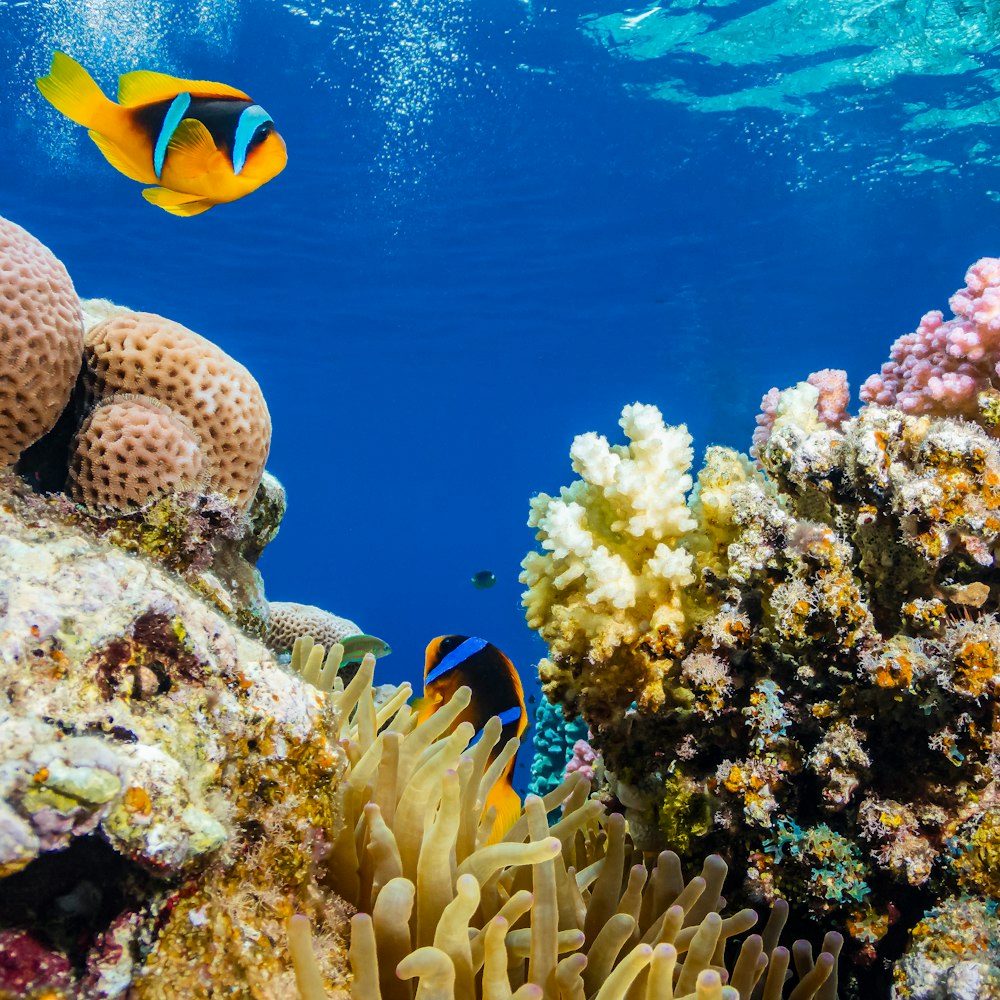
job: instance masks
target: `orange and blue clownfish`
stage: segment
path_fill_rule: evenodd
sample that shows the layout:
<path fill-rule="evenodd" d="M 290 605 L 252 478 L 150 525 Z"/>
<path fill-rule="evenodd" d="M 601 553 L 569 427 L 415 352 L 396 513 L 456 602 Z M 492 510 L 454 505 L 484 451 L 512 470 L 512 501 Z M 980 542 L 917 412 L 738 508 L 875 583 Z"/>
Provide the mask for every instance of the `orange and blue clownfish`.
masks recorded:
<path fill-rule="evenodd" d="M 454 725 L 467 721 L 475 727 L 475 734 L 470 746 L 481 738 L 483 728 L 491 717 L 498 716 L 503 725 L 501 737 L 489 758 L 491 764 L 511 737 L 521 737 L 529 723 L 521 682 L 515 666 L 496 646 L 478 637 L 449 635 L 435 638 L 427 645 L 425 657 L 424 697 L 418 700 L 418 723 L 427 719 L 463 685 L 472 688 L 472 699 L 468 707 L 457 718 Z M 498 812 L 489 843 L 498 842 L 521 814 L 521 801 L 511 783 L 516 758 L 512 758 L 487 796 L 486 807 L 495 806 Z"/>
<path fill-rule="evenodd" d="M 89 134 L 109 163 L 124 175 L 141 183 L 157 185 L 141 192 L 146 200 L 177 216 L 198 215 L 217 204 L 234 201 L 254 191 L 281 172 L 288 160 L 285 145 L 267 112 L 241 91 L 220 83 L 181 79 L 150 71 L 130 72 L 119 77 L 118 104 L 107 98 L 86 70 L 68 55 L 56 51 L 49 74 L 35 81 L 43 96 L 64 115 L 89 129 Z"/>

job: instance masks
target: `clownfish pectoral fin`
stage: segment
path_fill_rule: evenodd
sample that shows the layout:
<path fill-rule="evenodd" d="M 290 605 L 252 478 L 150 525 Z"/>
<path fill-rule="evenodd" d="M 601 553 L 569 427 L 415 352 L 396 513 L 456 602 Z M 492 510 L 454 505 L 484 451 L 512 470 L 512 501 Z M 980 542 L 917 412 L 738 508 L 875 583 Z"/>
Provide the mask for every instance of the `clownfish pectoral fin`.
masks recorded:
<path fill-rule="evenodd" d="M 143 190 L 142 195 L 149 202 L 176 216 L 188 217 L 200 214 L 213 207 L 216 202 L 183 192 L 178 192 L 162 187 L 151 187 Z"/>
<path fill-rule="evenodd" d="M 201 121 L 191 118 L 183 119 L 173 133 L 167 146 L 166 159 L 170 166 L 170 176 L 175 179 L 181 177 L 186 180 L 200 177 L 212 170 L 224 156 L 218 149 L 208 129 Z"/>
<path fill-rule="evenodd" d="M 492 845 L 502 840 L 505 835 L 519 818 L 522 810 L 522 803 L 520 798 L 509 783 L 506 777 L 501 777 L 493 787 L 487 797 L 486 807 L 496 806 L 496 815 L 493 827 L 488 843 Z"/>
<path fill-rule="evenodd" d="M 441 705 L 441 698 L 425 695 L 412 699 L 410 703 L 413 710 L 417 716 L 417 725 L 430 718 Z"/>
<path fill-rule="evenodd" d="M 88 133 L 90 137 L 110 164 L 118 171 L 131 179 L 141 183 L 147 183 L 153 179 L 150 168 L 144 170 L 138 165 L 133 163 L 122 149 L 110 139 L 91 128 Z"/>
<path fill-rule="evenodd" d="M 90 128 L 100 129 L 109 114 L 115 114 L 115 105 L 107 98 L 87 71 L 71 57 L 56 50 L 53 54 L 49 75 L 36 79 L 36 85 L 43 96 L 61 113 L 75 122 Z"/>
<path fill-rule="evenodd" d="M 124 107 L 133 107 L 171 99 L 180 93 L 186 92 L 196 97 L 219 97 L 250 101 L 250 97 L 241 91 L 223 84 L 200 80 L 187 80 L 151 71 L 141 70 L 124 74 L 119 78 L 118 101 Z"/>

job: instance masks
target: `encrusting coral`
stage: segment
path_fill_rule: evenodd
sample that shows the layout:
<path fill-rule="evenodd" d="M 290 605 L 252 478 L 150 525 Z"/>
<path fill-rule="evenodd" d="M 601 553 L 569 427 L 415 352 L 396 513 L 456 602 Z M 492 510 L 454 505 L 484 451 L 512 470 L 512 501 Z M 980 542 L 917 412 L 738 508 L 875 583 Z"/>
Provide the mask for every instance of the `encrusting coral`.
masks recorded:
<path fill-rule="evenodd" d="M 26 448 L 52 429 L 69 400 L 82 361 L 83 327 L 79 303 L 71 280 L 65 268 L 49 249 L 16 224 L 0 217 L 0 465 L 12 464 Z"/>
<path fill-rule="evenodd" d="M 973 897 L 952 899 L 930 911 L 912 931 L 912 946 L 894 970 L 894 1000 L 913 1000 L 942 997 L 948 1000 L 978 1000 L 1000 996 L 1000 927 L 996 905 Z"/>
<path fill-rule="evenodd" d="M 758 916 L 750 909 L 722 918 L 720 893 L 728 868 L 718 856 L 705 860 L 701 875 L 685 883 L 677 855 L 665 851 L 648 867 L 632 846 L 622 815 L 610 815 L 588 796 L 589 782 L 575 774 L 544 798 L 528 796 L 523 814 L 499 844 L 488 845 L 495 813 L 485 808 L 486 795 L 519 741 L 511 739 L 491 766 L 487 758 L 502 734 L 499 718 L 491 719 L 477 743 L 469 722 L 450 730 L 472 695 L 467 687 L 418 727 L 405 685 L 378 707 L 373 697 L 374 658 L 368 656 L 346 688 L 336 679 L 340 646 L 328 653 L 307 638 L 293 650 L 292 668 L 332 696 L 350 766 L 335 794 L 345 824 L 325 861 L 329 883 L 360 911 L 351 921 L 352 1000 L 410 1000 L 415 997 L 442 1000 L 543 1000 L 624 1000 L 628 998 L 707 1000 L 756 996 L 769 1000 L 784 996 L 790 952 L 776 945 L 788 908 L 777 904 L 763 933 L 746 938 L 734 956 L 726 987 L 723 959 L 727 941 L 752 929 Z M 817 960 L 804 941 L 793 948 L 799 983 L 789 995 L 797 1000 L 834 1000 L 840 937 L 832 933 Z M 289 921 L 289 941 L 303 1000 L 323 1000 L 328 994 L 310 953 L 308 916 L 300 914 Z M 561 818 L 551 827 L 546 816 L 558 808 Z"/>
<path fill-rule="evenodd" d="M 712 447 L 688 497 L 690 450 L 670 446 L 683 431 L 664 427 L 655 408 L 627 406 L 621 421 L 632 443 L 618 447 L 586 434 L 570 450 L 579 479 L 555 497 L 533 499 L 530 520 L 542 547 L 524 560 L 526 618 L 548 642 L 549 656 L 539 666 L 545 693 L 569 715 L 582 714 L 607 768 L 605 796 L 625 807 L 633 835 L 646 850 L 669 846 L 691 860 L 710 848 L 724 853 L 737 875 L 736 898 L 751 901 L 787 897 L 796 913 L 833 923 L 851 934 L 859 990 L 889 991 L 884 968 L 931 905 L 950 907 L 953 893 L 970 892 L 997 901 L 997 714 L 1000 709 L 1000 623 L 995 553 L 1000 545 L 1000 449 L 982 402 L 994 378 L 980 365 L 976 393 L 962 380 L 957 411 L 977 423 L 945 416 L 951 395 L 937 392 L 934 376 L 900 355 L 894 384 L 912 413 L 872 403 L 851 419 L 845 415 L 842 373 L 831 372 L 769 397 L 755 445 L 761 470 L 730 449 Z M 951 340 L 987 365 L 1000 286 L 1000 263 L 982 260 L 970 273 L 967 292 L 957 295 Z M 669 526 L 637 532 L 652 516 L 651 492 L 672 510 Z M 933 354 L 944 378 L 952 362 Z M 623 476 L 629 468 L 645 470 L 642 479 Z"/>

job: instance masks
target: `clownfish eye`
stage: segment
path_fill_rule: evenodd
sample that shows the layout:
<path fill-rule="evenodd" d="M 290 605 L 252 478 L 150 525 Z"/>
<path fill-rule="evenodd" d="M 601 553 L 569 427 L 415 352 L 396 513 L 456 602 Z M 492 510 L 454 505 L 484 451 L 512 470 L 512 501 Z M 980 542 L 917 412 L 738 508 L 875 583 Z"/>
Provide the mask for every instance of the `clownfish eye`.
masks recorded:
<path fill-rule="evenodd" d="M 273 123 L 269 121 L 260 124 L 255 131 L 250 143 L 251 147 L 258 145 L 264 141 L 274 130 Z"/>

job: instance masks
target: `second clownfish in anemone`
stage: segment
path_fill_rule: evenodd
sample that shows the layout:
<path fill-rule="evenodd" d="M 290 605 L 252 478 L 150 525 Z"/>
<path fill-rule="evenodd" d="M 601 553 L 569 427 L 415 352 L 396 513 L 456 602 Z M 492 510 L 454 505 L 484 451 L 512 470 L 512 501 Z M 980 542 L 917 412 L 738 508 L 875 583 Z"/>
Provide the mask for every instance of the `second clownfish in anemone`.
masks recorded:
<path fill-rule="evenodd" d="M 220 203 L 235 201 L 257 189 L 282 171 L 288 161 L 285 145 L 267 112 L 245 93 L 226 85 L 207 81 L 187 80 L 149 71 L 130 72 L 119 77 L 118 104 L 108 99 L 85 69 L 65 53 L 54 52 L 50 73 L 36 81 L 43 96 L 68 118 L 88 128 L 90 136 L 110 164 L 126 176 L 141 183 L 156 185 L 141 192 L 146 200 L 177 216 L 195 216 Z"/>
<path fill-rule="evenodd" d="M 503 726 L 500 740 L 488 758 L 491 764 L 510 738 L 523 736 L 528 720 L 522 685 L 515 666 L 496 646 L 480 638 L 449 635 L 435 638 L 427 645 L 425 657 L 424 697 L 417 700 L 418 722 L 426 720 L 463 685 L 472 689 L 472 699 L 468 707 L 457 717 L 454 727 L 468 720 L 475 728 L 474 744 L 480 737 L 484 726 L 491 717 L 498 716 Z M 521 800 L 511 784 L 516 757 L 509 761 L 487 796 L 486 807 L 494 806 L 497 812 L 490 843 L 498 842 L 521 814 Z"/>

